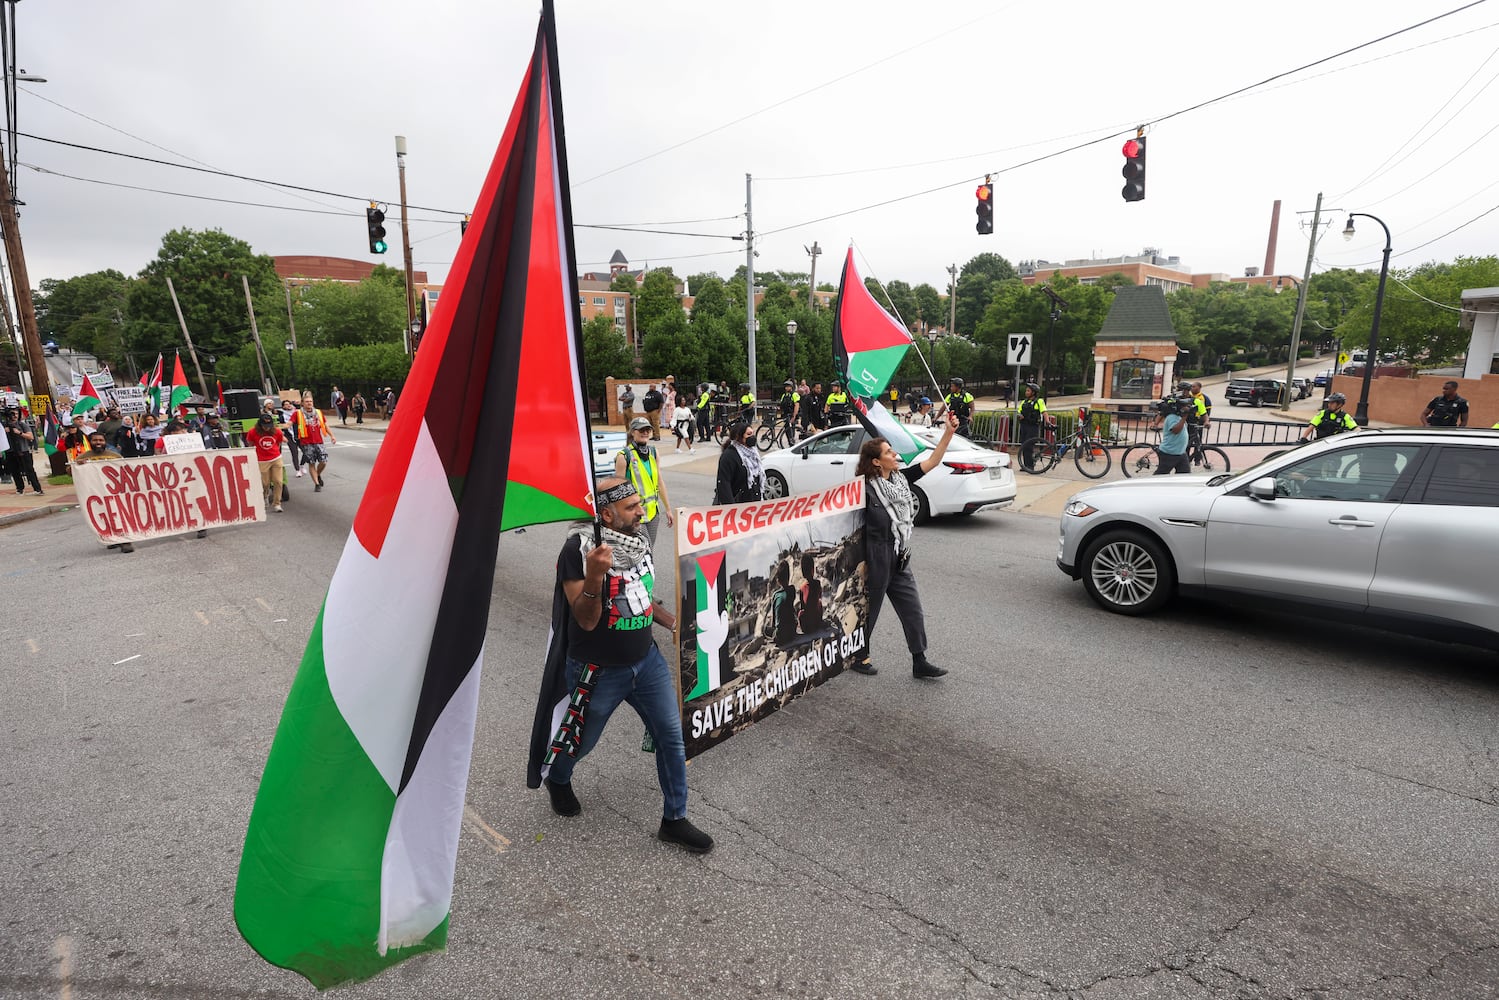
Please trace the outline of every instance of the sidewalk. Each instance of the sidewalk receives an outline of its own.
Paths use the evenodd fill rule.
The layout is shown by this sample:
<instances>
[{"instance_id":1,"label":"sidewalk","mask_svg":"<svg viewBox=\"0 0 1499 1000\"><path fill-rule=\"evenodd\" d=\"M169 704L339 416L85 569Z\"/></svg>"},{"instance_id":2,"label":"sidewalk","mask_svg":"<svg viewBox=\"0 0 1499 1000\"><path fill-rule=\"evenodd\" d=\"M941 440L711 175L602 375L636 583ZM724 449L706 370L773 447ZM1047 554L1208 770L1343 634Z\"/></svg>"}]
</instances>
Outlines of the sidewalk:
<instances>
[{"instance_id":1,"label":"sidewalk","mask_svg":"<svg viewBox=\"0 0 1499 1000\"><path fill-rule=\"evenodd\" d=\"M45 496L37 496L29 491L23 495L15 493L12 482L0 483L0 528L50 514L69 510L79 503L73 485L51 486L42 478Z\"/></svg>"}]
</instances>

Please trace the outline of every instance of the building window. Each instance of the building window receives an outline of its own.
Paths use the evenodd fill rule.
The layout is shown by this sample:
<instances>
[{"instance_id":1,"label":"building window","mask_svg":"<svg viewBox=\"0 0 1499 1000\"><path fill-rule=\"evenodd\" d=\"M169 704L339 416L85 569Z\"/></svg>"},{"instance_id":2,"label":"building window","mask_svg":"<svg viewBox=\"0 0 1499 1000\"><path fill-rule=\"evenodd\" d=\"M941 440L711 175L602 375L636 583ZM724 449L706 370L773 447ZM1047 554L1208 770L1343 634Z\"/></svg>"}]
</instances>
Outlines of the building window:
<instances>
[{"instance_id":1,"label":"building window","mask_svg":"<svg viewBox=\"0 0 1499 1000\"><path fill-rule=\"evenodd\" d=\"M625 320L623 316L615 316L615 325L617 329L623 330L625 326Z\"/></svg>"},{"instance_id":2,"label":"building window","mask_svg":"<svg viewBox=\"0 0 1499 1000\"><path fill-rule=\"evenodd\" d=\"M606 302L605 298L601 296L595 296L593 299L593 305L596 307L601 307L605 306Z\"/></svg>"},{"instance_id":3,"label":"building window","mask_svg":"<svg viewBox=\"0 0 1499 1000\"><path fill-rule=\"evenodd\" d=\"M578 303L580 307L586 306L586 300L584 295L580 294L578 299Z\"/></svg>"}]
</instances>

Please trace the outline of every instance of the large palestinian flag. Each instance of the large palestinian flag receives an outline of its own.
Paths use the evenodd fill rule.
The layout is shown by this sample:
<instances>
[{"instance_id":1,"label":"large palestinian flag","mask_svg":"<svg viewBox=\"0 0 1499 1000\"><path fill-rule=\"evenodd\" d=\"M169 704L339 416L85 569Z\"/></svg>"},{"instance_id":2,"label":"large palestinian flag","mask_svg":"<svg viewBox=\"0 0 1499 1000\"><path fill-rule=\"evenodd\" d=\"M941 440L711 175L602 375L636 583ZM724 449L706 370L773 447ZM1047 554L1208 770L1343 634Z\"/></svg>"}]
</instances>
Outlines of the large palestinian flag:
<instances>
[{"instance_id":1,"label":"large palestinian flag","mask_svg":"<svg viewBox=\"0 0 1499 1000\"><path fill-rule=\"evenodd\" d=\"M425 335L286 703L251 816L235 894L235 917L242 935L266 960L299 972L319 988L371 976L413 954L445 946L478 697L480 668L500 531L518 526L592 516L589 434L582 391L581 342L552 3L546 0L531 62L435 315ZM523 401L528 432L524 453L513 442L517 401ZM522 389L546 384L565 389L539 395Z\"/></svg>"},{"instance_id":2,"label":"large palestinian flag","mask_svg":"<svg viewBox=\"0 0 1499 1000\"><path fill-rule=\"evenodd\" d=\"M187 382L187 378L180 359L180 353L174 353L174 366L171 382L167 394L167 416L180 411L185 405L187 400L192 394Z\"/></svg>"}]
</instances>

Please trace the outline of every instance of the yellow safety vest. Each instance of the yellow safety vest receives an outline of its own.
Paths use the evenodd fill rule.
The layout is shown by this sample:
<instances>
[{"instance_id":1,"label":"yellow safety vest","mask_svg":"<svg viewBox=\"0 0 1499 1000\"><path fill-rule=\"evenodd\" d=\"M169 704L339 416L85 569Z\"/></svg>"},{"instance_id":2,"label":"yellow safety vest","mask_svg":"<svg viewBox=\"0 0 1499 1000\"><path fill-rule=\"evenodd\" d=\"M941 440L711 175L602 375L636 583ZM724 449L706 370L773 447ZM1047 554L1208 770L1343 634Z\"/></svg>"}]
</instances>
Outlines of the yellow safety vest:
<instances>
[{"instance_id":1,"label":"yellow safety vest","mask_svg":"<svg viewBox=\"0 0 1499 1000\"><path fill-rule=\"evenodd\" d=\"M658 515L659 469L654 449L651 449L648 460L642 461L634 447L627 447L619 452L627 459L627 476L642 498L644 509L644 522L653 521Z\"/></svg>"}]
</instances>

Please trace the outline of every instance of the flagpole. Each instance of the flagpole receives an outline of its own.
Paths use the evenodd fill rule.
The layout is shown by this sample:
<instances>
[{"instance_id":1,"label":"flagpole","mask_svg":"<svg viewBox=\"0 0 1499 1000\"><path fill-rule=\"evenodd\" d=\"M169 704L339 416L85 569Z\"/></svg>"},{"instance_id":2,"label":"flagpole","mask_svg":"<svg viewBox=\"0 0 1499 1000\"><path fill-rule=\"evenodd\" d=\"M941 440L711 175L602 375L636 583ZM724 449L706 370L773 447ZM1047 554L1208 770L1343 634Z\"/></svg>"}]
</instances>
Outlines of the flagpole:
<instances>
[{"instance_id":1,"label":"flagpole","mask_svg":"<svg viewBox=\"0 0 1499 1000\"><path fill-rule=\"evenodd\" d=\"M206 401L209 397L204 376L177 297L171 276L169 274L166 279L168 287L181 328L197 373L203 397Z\"/></svg>"},{"instance_id":2,"label":"flagpole","mask_svg":"<svg viewBox=\"0 0 1499 1000\"><path fill-rule=\"evenodd\" d=\"M542 21L545 40L548 81L553 96L552 107L555 118L554 132L562 217L562 237L565 250L563 265L574 350L578 368L577 401L582 417L586 443L593 441L591 410L588 404L586 369L580 308L569 169L566 148L564 112L558 55L555 8L553 0L542 0ZM593 524L595 545L601 544L601 517L596 498L591 496L590 501L594 508Z\"/></svg>"}]
</instances>

